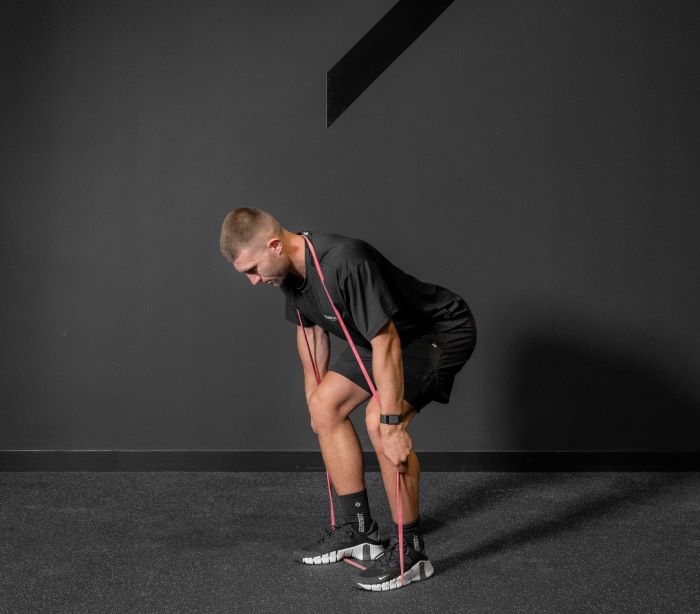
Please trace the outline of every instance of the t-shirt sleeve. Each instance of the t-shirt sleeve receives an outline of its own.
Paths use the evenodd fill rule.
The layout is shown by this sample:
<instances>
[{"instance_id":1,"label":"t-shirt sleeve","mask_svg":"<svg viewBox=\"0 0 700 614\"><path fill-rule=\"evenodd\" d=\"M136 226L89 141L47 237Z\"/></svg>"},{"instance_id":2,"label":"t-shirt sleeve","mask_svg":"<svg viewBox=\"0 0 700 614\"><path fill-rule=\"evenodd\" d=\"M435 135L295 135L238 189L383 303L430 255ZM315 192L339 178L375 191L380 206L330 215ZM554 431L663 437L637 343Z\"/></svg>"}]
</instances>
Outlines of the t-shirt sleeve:
<instances>
[{"instance_id":1,"label":"t-shirt sleeve","mask_svg":"<svg viewBox=\"0 0 700 614\"><path fill-rule=\"evenodd\" d=\"M297 314L297 309L293 303L289 295L285 293L285 316L288 321L297 325L299 325L299 320ZM300 312L302 322L304 327L310 327L315 324Z\"/></svg>"},{"instance_id":2,"label":"t-shirt sleeve","mask_svg":"<svg viewBox=\"0 0 700 614\"><path fill-rule=\"evenodd\" d=\"M341 284L341 290L350 314L354 321L360 333L370 342L398 310L390 291L376 263L370 260L364 260L348 266Z\"/></svg>"}]
</instances>

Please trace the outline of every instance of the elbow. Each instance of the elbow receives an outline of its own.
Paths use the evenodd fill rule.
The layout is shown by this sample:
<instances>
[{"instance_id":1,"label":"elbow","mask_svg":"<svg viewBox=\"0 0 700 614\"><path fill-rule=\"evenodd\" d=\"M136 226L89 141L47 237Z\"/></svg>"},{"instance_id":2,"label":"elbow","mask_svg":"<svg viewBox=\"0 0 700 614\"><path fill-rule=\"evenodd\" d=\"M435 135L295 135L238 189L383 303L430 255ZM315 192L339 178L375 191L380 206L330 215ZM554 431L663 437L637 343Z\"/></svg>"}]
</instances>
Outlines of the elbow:
<instances>
[{"instance_id":1,"label":"elbow","mask_svg":"<svg viewBox=\"0 0 700 614\"><path fill-rule=\"evenodd\" d=\"M373 351L383 352L387 352L397 347L400 349L400 338L394 322L390 319L388 322L370 341Z\"/></svg>"}]
</instances>

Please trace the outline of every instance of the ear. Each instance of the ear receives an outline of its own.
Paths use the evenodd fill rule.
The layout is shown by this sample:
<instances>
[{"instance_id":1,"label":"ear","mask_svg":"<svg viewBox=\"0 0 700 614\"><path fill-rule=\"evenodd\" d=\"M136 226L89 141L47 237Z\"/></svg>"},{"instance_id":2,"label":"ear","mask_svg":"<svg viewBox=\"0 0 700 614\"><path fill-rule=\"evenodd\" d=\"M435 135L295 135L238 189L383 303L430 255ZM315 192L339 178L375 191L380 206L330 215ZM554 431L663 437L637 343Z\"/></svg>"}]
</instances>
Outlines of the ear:
<instances>
[{"instance_id":1,"label":"ear","mask_svg":"<svg viewBox=\"0 0 700 614\"><path fill-rule=\"evenodd\" d=\"M276 252L277 254L281 253L282 247L282 242L279 238L275 237L274 237L269 240L267 244L269 248Z\"/></svg>"}]
</instances>

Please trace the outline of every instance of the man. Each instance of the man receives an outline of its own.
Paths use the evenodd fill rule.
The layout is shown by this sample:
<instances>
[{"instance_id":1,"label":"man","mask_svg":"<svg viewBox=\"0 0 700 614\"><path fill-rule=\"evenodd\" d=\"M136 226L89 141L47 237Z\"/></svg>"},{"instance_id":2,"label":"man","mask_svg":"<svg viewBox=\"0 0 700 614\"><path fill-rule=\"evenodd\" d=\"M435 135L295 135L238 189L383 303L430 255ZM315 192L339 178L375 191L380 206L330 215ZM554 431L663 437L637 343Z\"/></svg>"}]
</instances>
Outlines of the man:
<instances>
[{"instance_id":1,"label":"man","mask_svg":"<svg viewBox=\"0 0 700 614\"><path fill-rule=\"evenodd\" d=\"M254 286L262 283L279 287L286 297L286 318L297 325L297 346L303 367L306 395L313 431L317 434L324 462L340 503L342 515L335 526L327 528L323 536L294 553L296 559L307 564L336 562L346 556L373 561L356 579L356 586L373 591L400 587L400 550L403 546L406 582L425 579L433 573L419 529L419 462L406 429L418 412L432 400L448 404L455 373L459 372L473 352L476 340L475 321L465 300L446 288L420 281L398 268L367 242L337 234L287 231L271 214L255 208L240 208L230 211L223 222L220 241L221 252ZM377 522L372 519L365 486L362 448L349 414L373 396L350 345L330 363L329 333L346 339L319 276L307 239L311 242L321 267L326 287L377 390L382 410L373 397L366 407L366 429L377 455L395 529L386 550L380 540ZM399 546L396 489L397 470L402 474L403 544ZM318 386L307 346L307 337L321 381Z\"/></svg>"}]
</instances>

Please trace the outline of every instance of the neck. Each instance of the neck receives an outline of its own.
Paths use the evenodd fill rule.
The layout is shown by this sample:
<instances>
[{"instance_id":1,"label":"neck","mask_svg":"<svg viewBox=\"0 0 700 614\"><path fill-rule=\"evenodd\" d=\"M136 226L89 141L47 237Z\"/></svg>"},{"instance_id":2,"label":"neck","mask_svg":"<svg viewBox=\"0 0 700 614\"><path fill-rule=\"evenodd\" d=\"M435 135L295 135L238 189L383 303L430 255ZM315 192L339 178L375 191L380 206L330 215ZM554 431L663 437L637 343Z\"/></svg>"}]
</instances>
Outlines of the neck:
<instances>
[{"instance_id":1,"label":"neck","mask_svg":"<svg viewBox=\"0 0 700 614\"><path fill-rule=\"evenodd\" d=\"M284 238L283 242L285 251L289 256L291 262L290 273L304 281L306 275L305 256L305 239L300 235L284 230Z\"/></svg>"}]
</instances>

